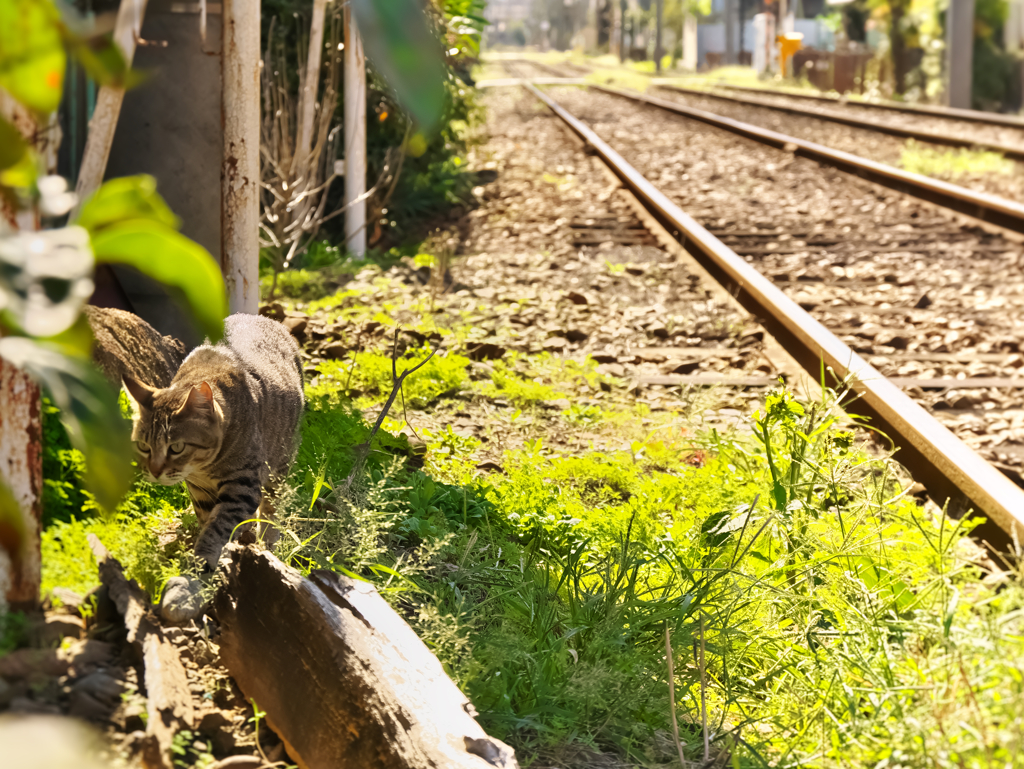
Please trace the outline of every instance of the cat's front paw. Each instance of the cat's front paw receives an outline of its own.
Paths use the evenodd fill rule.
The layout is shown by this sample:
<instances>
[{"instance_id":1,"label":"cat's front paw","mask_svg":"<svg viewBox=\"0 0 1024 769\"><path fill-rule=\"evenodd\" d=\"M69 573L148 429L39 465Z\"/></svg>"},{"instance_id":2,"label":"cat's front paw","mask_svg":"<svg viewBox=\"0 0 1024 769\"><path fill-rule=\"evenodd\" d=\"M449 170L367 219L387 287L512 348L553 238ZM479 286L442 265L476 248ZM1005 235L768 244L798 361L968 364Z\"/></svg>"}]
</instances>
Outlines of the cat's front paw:
<instances>
[{"instance_id":1,"label":"cat's front paw","mask_svg":"<svg viewBox=\"0 0 1024 769\"><path fill-rule=\"evenodd\" d=\"M202 564L204 573L212 573L216 569L226 542L212 536L206 536L205 534L200 536L195 548L195 554Z\"/></svg>"}]
</instances>

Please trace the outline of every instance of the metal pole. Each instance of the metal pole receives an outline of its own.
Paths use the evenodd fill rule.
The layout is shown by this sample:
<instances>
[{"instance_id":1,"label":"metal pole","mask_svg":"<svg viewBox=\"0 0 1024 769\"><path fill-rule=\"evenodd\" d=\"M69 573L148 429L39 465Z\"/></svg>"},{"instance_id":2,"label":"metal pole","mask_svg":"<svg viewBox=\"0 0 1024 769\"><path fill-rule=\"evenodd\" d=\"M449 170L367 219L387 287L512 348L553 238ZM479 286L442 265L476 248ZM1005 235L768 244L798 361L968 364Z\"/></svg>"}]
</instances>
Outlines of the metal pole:
<instances>
[{"instance_id":1,"label":"metal pole","mask_svg":"<svg viewBox=\"0 0 1024 769\"><path fill-rule=\"evenodd\" d=\"M664 0L655 0L656 4L656 30L654 55L655 57L656 71L660 73L662 68L661 61L664 54L662 41Z\"/></svg>"},{"instance_id":2,"label":"metal pole","mask_svg":"<svg viewBox=\"0 0 1024 769\"><path fill-rule=\"evenodd\" d=\"M619 41L619 55L620 63L624 63L626 58L625 40L626 30L626 22L627 0L620 0L619 6L620 10Z\"/></svg>"},{"instance_id":3,"label":"metal pole","mask_svg":"<svg viewBox=\"0 0 1024 769\"><path fill-rule=\"evenodd\" d=\"M222 104L223 148L221 170L221 268L226 281L230 312L257 313L259 300L259 235L260 57L260 0L222 0Z\"/></svg>"},{"instance_id":4,"label":"metal pole","mask_svg":"<svg viewBox=\"0 0 1024 769\"><path fill-rule=\"evenodd\" d=\"M735 4L736 0L724 0L725 29L725 63L731 65L736 63L735 36Z\"/></svg>"},{"instance_id":5,"label":"metal pole","mask_svg":"<svg viewBox=\"0 0 1024 769\"><path fill-rule=\"evenodd\" d=\"M346 5L344 13L344 85L345 203L347 207L345 215L346 248L356 259L362 259L366 250L366 201L362 197L366 191L366 79L363 47L350 6Z\"/></svg>"},{"instance_id":6,"label":"metal pole","mask_svg":"<svg viewBox=\"0 0 1024 769\"><path fill-rule=\"evenodd\" d=\"M946 18L946 33L947 55L946 60L948 84L947 89L947 102L950 107L964 109L972 109L972 73L975 0L950 0Z\"/></svg>"}]
</instances>

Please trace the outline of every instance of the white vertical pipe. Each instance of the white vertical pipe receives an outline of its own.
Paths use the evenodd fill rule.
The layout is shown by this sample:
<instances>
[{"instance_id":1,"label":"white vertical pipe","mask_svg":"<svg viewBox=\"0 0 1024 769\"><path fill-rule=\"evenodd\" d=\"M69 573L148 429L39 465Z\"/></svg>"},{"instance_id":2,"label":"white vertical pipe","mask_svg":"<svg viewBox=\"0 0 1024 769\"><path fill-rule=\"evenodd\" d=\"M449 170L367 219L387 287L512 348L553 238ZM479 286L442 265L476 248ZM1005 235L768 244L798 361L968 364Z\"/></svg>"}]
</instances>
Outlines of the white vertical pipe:
<instances>
[{"instance_id":1,"label":"white vertical pipe","mask_svg":"<svg viewBox=\"0 0 1024 769\"><path fill-rule=\"evenodd\" d=\"M973 46L975 6L974 0L950 0L946 15L947 94L948 106L963 109L971 109L972 103Z\"/></svg>"},{"instance_id":2,"label":"white vertical pipe","mask_svg":"<svg viewBox=\"0 0 1024 769\"><path fill-rule=\"evenodd\" d=\"M222 0L222 108L223 142L221 173L221 267L226 283L230 312L257 313L259 299L258 260L259 213L260 76L260 0Z\"/></svg>"},{"instance_id":3,"label":"white vertical pipe","mask_svg":"<svg viewBox=\"0 0 1024 769\"><path fill-rule=\"evenodd\" d=\"M344 13L344 134L345 162L344 197L346 206L345 219L346 249L358 260L364 257L366 249L366 201L362 197L366 191L366 78L363 48L350 5L346 5Z\"/></svg>"}]
</instances>

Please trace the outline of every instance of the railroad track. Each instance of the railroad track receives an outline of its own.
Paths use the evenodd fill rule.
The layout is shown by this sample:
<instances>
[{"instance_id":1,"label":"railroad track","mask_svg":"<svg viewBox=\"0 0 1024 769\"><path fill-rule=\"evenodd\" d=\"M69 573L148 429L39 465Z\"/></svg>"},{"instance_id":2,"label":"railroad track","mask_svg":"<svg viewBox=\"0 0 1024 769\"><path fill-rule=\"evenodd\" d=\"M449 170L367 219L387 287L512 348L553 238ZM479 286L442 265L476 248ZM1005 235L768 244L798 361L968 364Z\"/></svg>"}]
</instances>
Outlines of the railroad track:
<instances>
[{"instance_id":1,"label":"railroad track","mask_svg":"<svg viewBox=\"0 0 1024 769\"><path fill-rule=\"evenodd\" d=\"M937 502L983 510L990 522L980 535L1005 546L1009 532L1022 533L1024 494L1003 472L1018 476L1024 457L1024 411L1014 410L1024 384L1018 340L1024 333L1024 281L1015 278L1023 252L1018 239L971 224L959 223L935 208L794 156L793 146L757 145L693 120L654 109L622 110L619 96L567 89L558 94L563 104L527 85L613 172L655 219L739 299L816 379L824 361L838 380L852 380L859 400L854 410L866 415L900 445L899 459ZM570 109L585 116L592 126L572 115ZM686 202L687 214L674 201ZM598 134L612 138L615 149ZM957 434L939 423L940 416Z\"/></svg>"}]
</instances>

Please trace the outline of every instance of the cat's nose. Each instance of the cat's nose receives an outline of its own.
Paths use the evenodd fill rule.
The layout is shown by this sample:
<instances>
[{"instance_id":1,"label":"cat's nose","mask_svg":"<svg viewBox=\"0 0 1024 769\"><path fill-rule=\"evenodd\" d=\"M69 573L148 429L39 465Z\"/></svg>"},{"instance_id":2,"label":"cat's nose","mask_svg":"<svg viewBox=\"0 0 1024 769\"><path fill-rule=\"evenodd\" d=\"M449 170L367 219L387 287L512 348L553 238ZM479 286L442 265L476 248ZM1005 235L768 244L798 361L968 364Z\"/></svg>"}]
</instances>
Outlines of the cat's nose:
<instances>
[{"instance_id":1,"label":"cat's nose","mask_svg":"<svg viewBox=\"0 0 1024 769\"><path fill-rule=\"evenodd\" d=\"M148 464L151 475L155 478L159 478L164 468L165 461L157 461L151 458Z\"/></svg>"}]
</instances>

